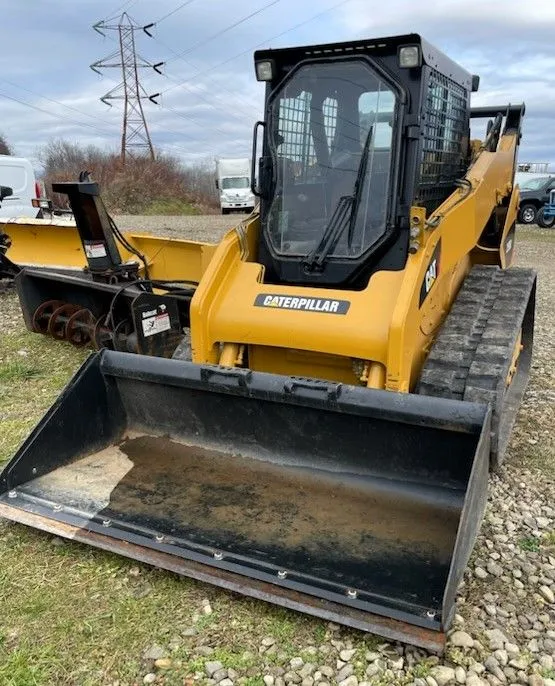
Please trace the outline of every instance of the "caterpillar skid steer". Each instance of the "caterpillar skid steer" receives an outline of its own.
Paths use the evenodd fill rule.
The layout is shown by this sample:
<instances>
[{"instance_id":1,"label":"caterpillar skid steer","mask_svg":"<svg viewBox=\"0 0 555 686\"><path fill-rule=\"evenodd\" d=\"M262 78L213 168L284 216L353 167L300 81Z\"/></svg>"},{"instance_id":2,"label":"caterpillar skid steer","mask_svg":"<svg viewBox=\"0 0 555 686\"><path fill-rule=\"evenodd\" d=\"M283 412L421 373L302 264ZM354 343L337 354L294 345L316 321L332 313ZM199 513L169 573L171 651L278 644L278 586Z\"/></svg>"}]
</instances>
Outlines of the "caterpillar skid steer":
<instances>
[{"instance_id":1,"label":"caterpillar skid steer","mask_svg":"<svg viewBox=\"0 0 555 686\"><path fill-rule=\"evenodd\" d=\"M486 501L488 469L500 465L528 376L533 335L535 272L509 267L513 257L519 193L513 181L524 106L470 108L470 98L479 81L420 37L413 35L255 52L256 77L266 86L265 119L255 125L253 161L257 158L259 211L222 239L190 299L190 342L178 346L171 359L104 350L91 356L0 475L0 515L251 596L385 636L440 651L453 614L456 591L475 540ZM487 120L485 140L470 141L470 120Z\"/></svg>"}]
</instances>

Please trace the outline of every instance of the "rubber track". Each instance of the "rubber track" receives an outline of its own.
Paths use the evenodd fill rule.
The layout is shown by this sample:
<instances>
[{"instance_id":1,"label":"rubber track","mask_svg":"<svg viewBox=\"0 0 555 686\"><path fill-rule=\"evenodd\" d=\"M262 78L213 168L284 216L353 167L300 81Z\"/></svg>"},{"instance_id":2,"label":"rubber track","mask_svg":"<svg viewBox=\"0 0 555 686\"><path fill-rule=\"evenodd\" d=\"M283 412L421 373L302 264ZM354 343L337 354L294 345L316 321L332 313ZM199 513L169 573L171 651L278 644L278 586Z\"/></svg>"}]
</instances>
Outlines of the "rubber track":
<instances>
[{"instance_id":1,"label":"rubber track","mask_svg":"<svg viewBox=\"0 0 555 686\"><path fill-rule=\"evenodd\" d=\"M423 367L417 390L420 394L492 404L492 459L495 464L500 464L527 380L533 329L533 297L536 275L533 270L516 268L502 270L496 267L478 265L473 268L463 284ZM522 326L526 355L519 360L518 372L508 394L505 385L518 335Z\"/></svg>"}]
</instances>

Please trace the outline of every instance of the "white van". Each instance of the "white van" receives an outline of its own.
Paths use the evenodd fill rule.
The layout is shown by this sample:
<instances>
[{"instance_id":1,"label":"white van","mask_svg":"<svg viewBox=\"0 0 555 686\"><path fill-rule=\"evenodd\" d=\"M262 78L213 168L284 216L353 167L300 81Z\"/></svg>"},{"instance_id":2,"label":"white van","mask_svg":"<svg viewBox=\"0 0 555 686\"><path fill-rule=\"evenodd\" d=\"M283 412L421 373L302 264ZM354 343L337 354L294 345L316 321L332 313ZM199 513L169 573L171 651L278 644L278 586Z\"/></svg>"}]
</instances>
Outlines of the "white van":
<instances>
[{"instance_id":1,"label":"white van","mask_svg":"<svg viewBox=\"0 0 555 686\"><path fill-rule=\"evenodd\" d=\"M4 155L0 155L0 185L9 187L13 191L12 195L3 199L0 203L0 217L8 218L25 217L35 218L41 214L40 207L33 207L33 200L40 197L40 192L31 163L27 159Z\"/></svg>"}]
</instances>

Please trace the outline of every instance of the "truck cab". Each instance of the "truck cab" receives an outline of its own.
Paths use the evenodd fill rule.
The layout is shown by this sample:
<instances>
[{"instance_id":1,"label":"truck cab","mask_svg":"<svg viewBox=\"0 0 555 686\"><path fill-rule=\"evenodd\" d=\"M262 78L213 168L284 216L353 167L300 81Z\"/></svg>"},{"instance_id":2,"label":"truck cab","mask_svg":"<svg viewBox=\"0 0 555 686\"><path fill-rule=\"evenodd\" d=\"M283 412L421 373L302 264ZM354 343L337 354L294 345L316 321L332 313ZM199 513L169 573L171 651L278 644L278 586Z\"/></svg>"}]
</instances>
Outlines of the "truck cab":
<instances>
[{"instance_id":1,"label":"truck cab","mask_svg":"<svg viewBox=\"0 0 555 686\"><path fill-rule=\"evenodd\" d=\"M533 224L538 223L541 227L542 215L541 209L549 200L549 195L551 190L555 189L555 174L549 172L544 175L533 174L528 178L524 179L517 177L517 182L520 186L520 194L519 221L523 224Z\"/></svg>"},{"instance_id":2,"label":"truck cab","mask_svg":"<svg viewBox=\"0 0 555 686\"><path fill-rule=\"evenodd\" d=\"M254 209L255 198L251 190L251 162L249 158L238 158L234 159L218 159L216 162L216 186L219 192L221 212L223 214L227 214L233 211L246 212L250 212Z\"/></svg>"}]
</instances>

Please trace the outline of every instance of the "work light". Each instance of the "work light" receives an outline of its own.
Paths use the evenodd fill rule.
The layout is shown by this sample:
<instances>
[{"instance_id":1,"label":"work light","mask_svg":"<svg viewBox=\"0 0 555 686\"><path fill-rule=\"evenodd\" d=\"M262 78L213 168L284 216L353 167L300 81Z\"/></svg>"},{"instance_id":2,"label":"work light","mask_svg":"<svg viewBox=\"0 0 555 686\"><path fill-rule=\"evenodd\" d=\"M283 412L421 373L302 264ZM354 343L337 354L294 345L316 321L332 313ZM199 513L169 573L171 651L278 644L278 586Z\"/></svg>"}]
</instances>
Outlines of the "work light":
<instances>
[{"instance_id":1,"label":"work light","mask_svg":"<svg viewBox=\"0 0 555 686\"><path fill-rule=\"evenodd\" d=\"M273 79L274 73L274 64L272 60L263 60L255 63L255 67L256 73L256 77L258 81L269 81Z\"/></svg>"},{"instance_id":2,"label":"work light","mask_svg":"<svg viewBox=\"0 0 555 686\"><path fill-rule=\"evenodd\" d=\"M412 46L404 46L399 49L399 66L403 68L410 68L419 67L421 64L421 55L419 46L416 45Z\"/></svg>"}]
</instances>

